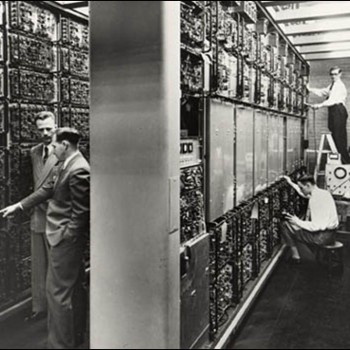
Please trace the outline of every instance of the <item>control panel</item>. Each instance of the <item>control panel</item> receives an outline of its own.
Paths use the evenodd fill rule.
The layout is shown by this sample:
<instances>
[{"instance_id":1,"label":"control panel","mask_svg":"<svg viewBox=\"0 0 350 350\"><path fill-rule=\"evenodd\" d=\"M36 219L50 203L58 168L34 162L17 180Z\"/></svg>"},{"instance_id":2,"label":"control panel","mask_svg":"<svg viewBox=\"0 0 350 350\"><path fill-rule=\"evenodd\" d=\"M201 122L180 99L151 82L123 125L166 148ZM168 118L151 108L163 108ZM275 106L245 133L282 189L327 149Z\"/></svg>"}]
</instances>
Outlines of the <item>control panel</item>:
<instances>
[{"instance_id":1,"label":"control panel","mask_svg":"<svg viewBox=\"0 0 350 350\"><path fill-rule=\"evenodd\" d=\"M184 139L180 141L180 167L182 168L195 166L201 163L201 158L200 154L201 154L199 141L195 139L191 140L192 139Z\"/></svg>"},{"instance_id":2,"label":"control panel","mask_svg":"<svg viewBox=\"0 0 350 350\"><path fill-rule=\"evenodd\" d=\"M10 28L22 31L28 34L32 34L38 37L52 41L56 40L57 36L57 20L54 14L48 10L44 8L35 5L26 1L7 1L8 8L8 12L9 22Z\"/></svg>"},{"instance_id":3,"label":"control panel","mask_svg":"<svg viewBox=\"0 0 350 350\"><path fill-rule=\"evenodd\" d=\"M73 47L84 50L89 50L89 30L87 25L80 23L69 18L61 17L60 26L60 40L63 45L67 45Z\"/></svg>"},{"instance_id":4,"label":"control panel","mask_svg":"<svg viewBox=\"0 0 350 350\"><path fill-rule=\"evenodd\" d=\"M52 71L56 71L57 59L57 51L52 43L38 40L33 38L22 35L16 34L9 34L9 43L10 47L9 51L10 55L10 65L18 65L51 72Z\"/></svg>"}]
</instances>

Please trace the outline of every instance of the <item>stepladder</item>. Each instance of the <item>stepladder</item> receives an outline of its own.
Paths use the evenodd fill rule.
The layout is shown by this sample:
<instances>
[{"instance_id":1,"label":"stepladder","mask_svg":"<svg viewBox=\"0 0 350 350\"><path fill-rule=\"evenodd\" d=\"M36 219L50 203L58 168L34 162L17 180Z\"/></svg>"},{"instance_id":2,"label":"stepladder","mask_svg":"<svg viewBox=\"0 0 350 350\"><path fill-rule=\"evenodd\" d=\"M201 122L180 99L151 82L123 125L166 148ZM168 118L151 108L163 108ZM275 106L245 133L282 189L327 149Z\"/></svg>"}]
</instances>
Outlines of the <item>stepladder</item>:
<instances>
[{"instance_id":1,"label":"stepladder","mask_svg":"<svg viewBox=\"0 0 350 350\"><path fill-rule=\"evenodd\" d=\"M317 153L316 164L314 172L314 176L316 183L317 183L319 176L325 176L325 169L321 169L322 163L322 156L326 154L327 156L327 164L341 164L341 157L338 151L331 133L326 133L321 135L321 138L318 150L315 152ZM326 142L328 142L329 148L330 149L326 149Z\"/></svg>"},{"instance_id":2,"label":"stepladder","mask_svg":"<svg viewBox=\"0 0 350 350\"><path fill-rule=\"evenodd\" d=\"M314 149L309 149L305 150L305 157L306 163L310 172L309 154L313 154L316 156L311 158L315 160L314 177L317 184L320 176L324 176L325 181L326 169L321 169L322 165L329 164L337 165L341 164L341 157L338 151L333 138L331 132L326 133L322 133L319 145L317 148L316 133L316 110L311 104L306 104L313 109L312 117L313 115L313 127ZM327 156L326 164L323 158L324 155L328 155ZM328 143L328 148L326 148L326 143Z\"/></svg>"}]
</instances>

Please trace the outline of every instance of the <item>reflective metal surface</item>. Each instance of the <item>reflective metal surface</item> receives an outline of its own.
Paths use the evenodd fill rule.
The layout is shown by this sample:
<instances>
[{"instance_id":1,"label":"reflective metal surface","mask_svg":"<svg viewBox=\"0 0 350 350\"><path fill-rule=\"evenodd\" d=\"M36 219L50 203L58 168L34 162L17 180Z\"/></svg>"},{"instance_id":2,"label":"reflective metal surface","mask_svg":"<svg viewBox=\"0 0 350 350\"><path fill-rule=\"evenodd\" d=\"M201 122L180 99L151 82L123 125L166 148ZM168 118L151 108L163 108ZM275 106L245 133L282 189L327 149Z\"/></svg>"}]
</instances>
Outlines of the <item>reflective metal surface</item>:
<instances>
[{"instance_id":1,"label":"reflective metal surface","mask_svg":"<svg viewBox=\"0 0 350 350\"><path fill-rule=\"evenodd\" d=\"M237 132L236 149L236 178L237 182L236 195L236 204L239 204L253 195L253 157L254 147L253 145L254 141L253 136L254 127L253 123L254 113L253 109L248 107L237 106L236 111Z\"/></svg>"},{"instance_id":2,"label":"reflective metal surface","mask_svg":"<svg viewBox=\"0 0 350 350\"><path fill-rule=\"evenodd\" d=\"M208 139L209 143L208 147L209 151L209 161L208 165L209 171L208 177L209 187L208 221L213 221L233 208L234 192L234 105L216 100L212 100L210 106L209 135Z\"/></svg>"},{"instance_id":3,"label":"reflective metal surface","mask_svg":"<svg viewBox=\"0 0 350 350\"><path fill-rule=\"evenodd\" d=\"M256 194L265 189L267 185L268 181L268 169L267 165L268 161L268 116L267 112L257 110L255 111L254 134L255 139L254 144L254 158L255 162L254 173L254 178L255 194Z\"/></svg>"}]
</instances>

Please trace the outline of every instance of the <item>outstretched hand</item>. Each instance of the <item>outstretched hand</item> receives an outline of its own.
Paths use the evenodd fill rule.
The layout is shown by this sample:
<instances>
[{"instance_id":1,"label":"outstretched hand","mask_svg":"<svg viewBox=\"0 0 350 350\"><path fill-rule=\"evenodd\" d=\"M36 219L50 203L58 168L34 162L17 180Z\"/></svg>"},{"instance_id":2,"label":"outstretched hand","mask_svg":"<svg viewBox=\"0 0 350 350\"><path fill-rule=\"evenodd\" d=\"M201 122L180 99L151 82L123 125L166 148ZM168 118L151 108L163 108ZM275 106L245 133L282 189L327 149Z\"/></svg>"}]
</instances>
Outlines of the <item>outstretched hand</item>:
<instances>
[{"instance_id":1,"label":"outstretched hand","mask_svg":"<svg viewBox=\"0 0 350 350\"><path fill-rule=\"evenodd\" d=\"M315 104L305 103L306 106L315 110L319 109L320 107L321 109L321 105L317 104Z\"/></svg>"},{"instance_id":2,"label":"outstretched hand","mask_svg":"<svg viewBox=\"0 0 350 350\"><path fill-rule=\"evenodd\" d=\"M20 209L20 205L19 204L15 204L10 206L9 206L1 210L0 211L0 216L1 214L3 218L5 218L12 214L13 214Z\"/></svg>"}]
</instances>

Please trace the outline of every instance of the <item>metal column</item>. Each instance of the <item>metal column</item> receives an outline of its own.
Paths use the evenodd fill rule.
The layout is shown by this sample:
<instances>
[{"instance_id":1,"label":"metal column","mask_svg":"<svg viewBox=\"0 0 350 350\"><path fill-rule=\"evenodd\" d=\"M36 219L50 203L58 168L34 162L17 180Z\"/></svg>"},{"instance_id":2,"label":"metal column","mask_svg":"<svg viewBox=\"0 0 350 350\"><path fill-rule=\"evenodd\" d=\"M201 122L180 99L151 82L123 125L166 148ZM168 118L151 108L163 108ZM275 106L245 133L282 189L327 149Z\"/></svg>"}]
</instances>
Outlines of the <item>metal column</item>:
<instances>
[{"instance_id":1,"label":"metal column","mask_svg":"<svg viewBox=\"0 0 350 350\"><path fill-rule=\"evenodd\" d=\"M91 349L179 348L180 333L179 326L179 303L180 297L179 274L179 156L180 42L180 3L176 1L114 1L91 2L91 154L92 173L91 310Z\"/></svg>"}]
</instances>

